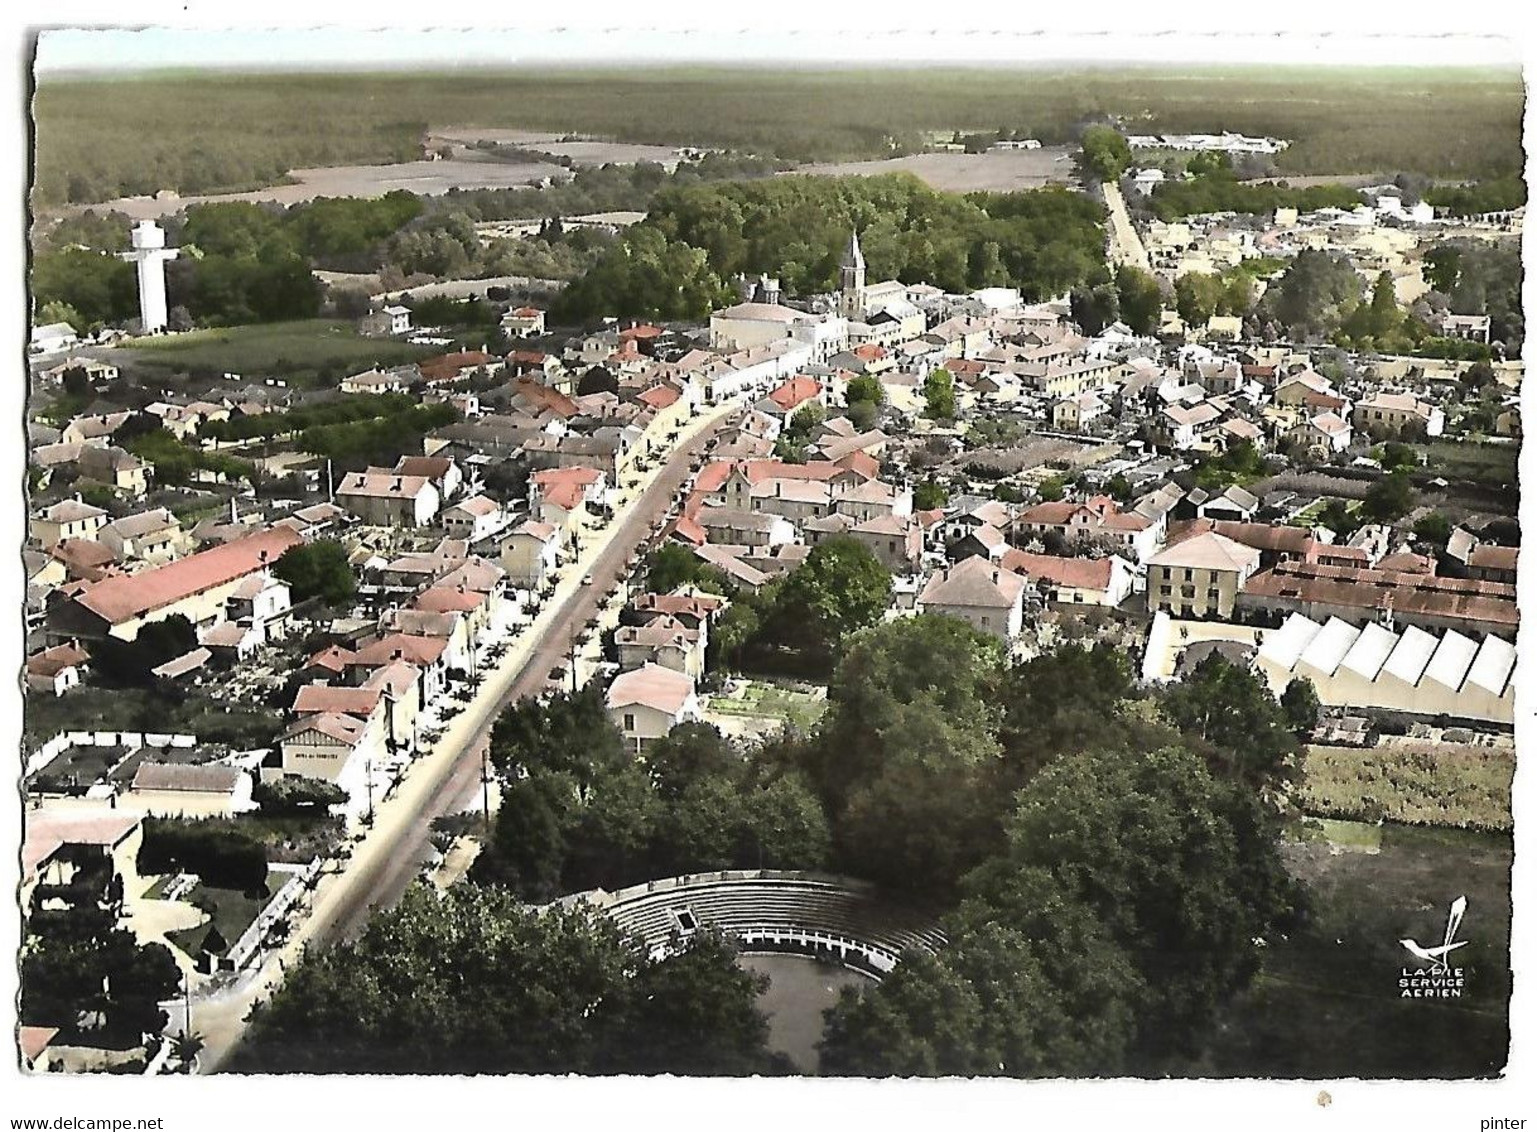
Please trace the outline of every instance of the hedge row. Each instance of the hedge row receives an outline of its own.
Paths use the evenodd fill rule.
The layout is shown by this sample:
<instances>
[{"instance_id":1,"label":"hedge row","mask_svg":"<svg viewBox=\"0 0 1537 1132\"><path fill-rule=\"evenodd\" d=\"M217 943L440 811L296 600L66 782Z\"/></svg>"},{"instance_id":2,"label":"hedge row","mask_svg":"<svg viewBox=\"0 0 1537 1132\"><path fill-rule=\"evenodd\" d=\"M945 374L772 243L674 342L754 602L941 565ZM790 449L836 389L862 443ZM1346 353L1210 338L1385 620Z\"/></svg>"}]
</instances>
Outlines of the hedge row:
<instances>
[{"instance_id":1,"label":"hedge row","mask_svg":"<svg viewBox=\"0 0 1537 1132\"><path fill-rule=\"evenodd\" d=\"M181 872L196 874L205 885L249 891L261 889L265 885L267 874L266 850L262 843L244 832L218 828L198 822L151 819L145 823L142 843L137 858L138 870L144 874L163 874Z\"/></svg>"}]
</instances>

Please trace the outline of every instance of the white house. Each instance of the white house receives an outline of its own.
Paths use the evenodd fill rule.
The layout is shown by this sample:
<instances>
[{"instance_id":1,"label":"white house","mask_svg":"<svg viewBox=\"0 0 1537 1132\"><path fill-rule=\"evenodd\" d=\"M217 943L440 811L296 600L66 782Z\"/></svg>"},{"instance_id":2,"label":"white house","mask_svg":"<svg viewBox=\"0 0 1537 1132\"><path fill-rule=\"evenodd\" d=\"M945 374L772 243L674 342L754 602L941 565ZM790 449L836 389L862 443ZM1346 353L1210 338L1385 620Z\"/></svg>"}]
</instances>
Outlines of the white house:
<instances>
[{"instance_id":1,"label":"white house","mask_svg":"<svg viewBox=\"0 0 1537 1132\"><path fill-rule=\"evenodd\" d=\"M1018 637L1023 625L1023 595L1026 585L1025 579L982 557L970 557L933 575L918 596L917 605L920 612L943 614L965 620L975 628L1010 643Z\"/></svg>"},{"instance_id":2,"label":"white house","mask_svg":"<svg viewBox=\"0 0 1537 1132\"><path fill-rule=\"evenodd\" d=\"M336 490L336 502L367 523L376 526L417 527L429 524L438 513L440 498L438 491L426 477L397 475L393 471L372 470L348 473Z\"/></svg>"},{"instance_id":3,"label":"white house","mask_svg":"<svg viewBox=\"0 0 1537 1132\"><path fill-rule=\"evenodd\" d=\"M499 561L507 573L510 584L520 589L539 590L555 571L561 542L561 531L555 525L530 519L514 529L502 547Z\"/></svg>"},{"instance_id":4,"label":"white house","mask_svg":"<svg viewBox=\"0 0 1537 1132\"><path fill-rule=\"evenodd\" d=\"M693 678L681 672L652 663L619 675L609 687L606 698L608 714L623 735L627 748L637 755L643 755L648 746L668 734L673 727L683 722L697 721L701 716Z\"/></svg>"},{"instance_id":5,"label":"white house","mask_svg":"<svg viewBox=\"0 0 1537 1132\"><path fill-rule=\"evenodd\" d=\"M447 537L474 543L494 533L504 525L504 516L500 504L484 495L478 495L457 503L443 511L441 518Z\"/></svg>"}]
</instances>

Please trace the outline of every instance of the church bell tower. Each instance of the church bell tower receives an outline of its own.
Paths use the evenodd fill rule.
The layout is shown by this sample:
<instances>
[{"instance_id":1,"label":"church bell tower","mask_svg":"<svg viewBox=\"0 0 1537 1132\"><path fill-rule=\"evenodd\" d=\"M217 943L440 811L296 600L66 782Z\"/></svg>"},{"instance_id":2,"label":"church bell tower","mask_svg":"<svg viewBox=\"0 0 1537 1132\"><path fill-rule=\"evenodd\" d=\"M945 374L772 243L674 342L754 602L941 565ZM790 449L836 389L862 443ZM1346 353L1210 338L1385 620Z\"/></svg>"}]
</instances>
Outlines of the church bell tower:
<instances>
[{"instance_id":1,"label":"church bell tower","mask_svg":"<svg viewBox=\"0 0 1537 1132\"><path fill-rule=\"evenodd\" d=\"M852 231L840 267L839 276L840 284L839 315L852 321L862 321L865 313L866 265L859 243L857 233Z\"/></svg>"}]
</instances>

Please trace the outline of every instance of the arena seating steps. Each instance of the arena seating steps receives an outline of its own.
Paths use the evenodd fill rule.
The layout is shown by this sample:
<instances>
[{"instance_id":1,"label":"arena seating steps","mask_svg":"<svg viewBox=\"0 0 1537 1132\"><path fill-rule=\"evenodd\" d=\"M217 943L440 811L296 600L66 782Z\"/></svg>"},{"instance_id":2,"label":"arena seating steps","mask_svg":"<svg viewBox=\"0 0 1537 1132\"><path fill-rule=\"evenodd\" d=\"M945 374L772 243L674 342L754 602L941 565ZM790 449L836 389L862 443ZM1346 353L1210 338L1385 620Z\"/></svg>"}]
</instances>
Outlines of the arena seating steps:
<instances>
[{"instance_id":1,"label":"arena seating steps","mask_svg":"<svg viewBox=\"0 0 1537 1132\"><path fill-rule=\"evenodd\" d=\"M678 913L687 912L699 926L737 935L746 930L821 932L866 943L896 956L911 949L933 952L946 943L943 933L919 915L883 902L865 882L800 874L711 873L659 881L612 893L595 892L586 897L652 950L667 944L679 930Z\"/></svg>"}]
</instances>

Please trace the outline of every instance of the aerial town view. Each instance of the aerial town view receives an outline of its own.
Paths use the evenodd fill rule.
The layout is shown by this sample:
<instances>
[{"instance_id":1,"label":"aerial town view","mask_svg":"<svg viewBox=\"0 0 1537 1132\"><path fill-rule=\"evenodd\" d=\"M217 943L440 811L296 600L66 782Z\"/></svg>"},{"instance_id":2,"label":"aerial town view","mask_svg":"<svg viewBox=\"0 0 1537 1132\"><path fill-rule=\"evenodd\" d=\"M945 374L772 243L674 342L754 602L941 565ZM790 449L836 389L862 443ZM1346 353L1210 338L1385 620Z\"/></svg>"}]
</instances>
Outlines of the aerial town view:
<instances>
[{"instance_id":1,"label":"aerial town view","mask_svg":"<svg viewBox=\"0 0 1537 1132\"><path fill-rule=\"evenodd\" d=\"M37 46L30 217L19 1061L31 1075L524 1074L883 1077L1497 1078L1510 1050L1524 162L1519 68L1152 65L962 69L651 67L322 72L50 68L48 32Z\"/></svg>"}]
</instances>

